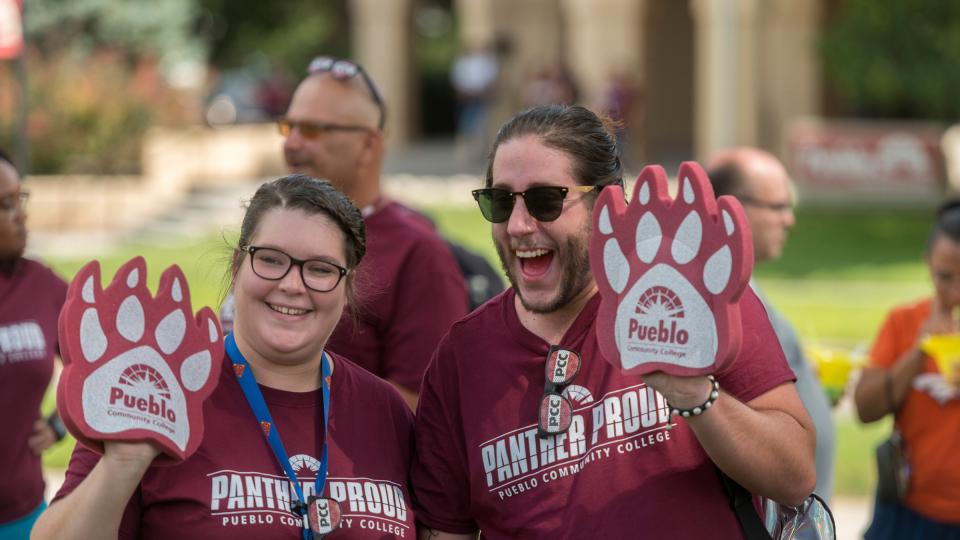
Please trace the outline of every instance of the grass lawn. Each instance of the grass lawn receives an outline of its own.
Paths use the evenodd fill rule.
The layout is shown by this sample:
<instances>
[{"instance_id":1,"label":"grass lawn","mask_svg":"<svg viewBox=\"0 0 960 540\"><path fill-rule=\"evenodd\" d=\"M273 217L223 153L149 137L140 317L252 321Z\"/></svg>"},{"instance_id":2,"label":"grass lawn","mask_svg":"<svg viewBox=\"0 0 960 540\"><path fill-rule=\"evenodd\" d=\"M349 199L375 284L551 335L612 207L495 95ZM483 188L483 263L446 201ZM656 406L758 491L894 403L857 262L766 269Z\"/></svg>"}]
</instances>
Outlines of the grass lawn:
<instances>
[{"instance_id":1,"label":"grass lawn","mask_svg":"<svg viewBox=\"0 0 960 540\"><path fill-rule=\"evenodd\" d=\"M754 274L764 292L795 325L801 336L809 345L847 349L868 347L887 310L897 303L929 294L929 287L922 254L930 219L928 211L916 210L893 211L869 210L801 209L797 214L798 227L793 231L785 254L780 260L758 266ZM232 238L236 235L212 233L209 238L171 247L129 245L112 254L100 257L103 276L111 276L120 265L134 255L142 255L148 260L149 280L154 287L163 268L175 263L181 266L190 284L194 306L218 305L229 251L225 237ZM889 431L888 421L862 427L847 410L836 412L839 446L836 485L837 494L864 495L871 493L875 479L873 448ZM490 227L474 208L433 207L425 209L447 234L496 262L496 255L490 239ZM47 257L47 261L63 276L71 276L87 261ZM45 456L45 464L57 467L65 466L72 443L63 443ZM49 409L53 407L52 392L44 404Z\"/></svg>"}]
</instances>

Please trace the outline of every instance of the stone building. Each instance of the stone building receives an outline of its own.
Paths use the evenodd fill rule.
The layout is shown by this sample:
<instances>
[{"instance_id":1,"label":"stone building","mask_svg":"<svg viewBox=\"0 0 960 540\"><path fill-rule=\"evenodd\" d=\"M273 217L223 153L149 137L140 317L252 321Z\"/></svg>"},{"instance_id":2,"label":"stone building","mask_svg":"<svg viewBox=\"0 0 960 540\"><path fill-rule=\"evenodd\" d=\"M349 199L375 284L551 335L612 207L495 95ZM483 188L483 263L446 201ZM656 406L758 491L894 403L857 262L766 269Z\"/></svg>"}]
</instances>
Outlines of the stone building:
<instances>
[{"instance_id":1,"label":"stone building","mask_svg":"<svg viewBox=\"0 0 960 540\"><path fill-rule=\"evenodd\" d=\"M674 163L682 159L701 159L717 148L743 144L762 146L782 155L785 129L793 118L822 113L821 65L816 55L816 37L824 12L834 0L445 0L433 0L453 12L462 46L506 42L510 49L502 64L501 87L494 120L496 125L522 107L519 90L535 67L558 64L567 66L580 91L579 102L586 104L597 103L606 80L616 73L627 73L638 90L638 102L630 119L633 150L645 161ZM391 109L392 141L402 143L418 136L420 112L411 51L413 13L427 3L423 0L346 0L353 54L382 84Z\"/></svg>"}]
</instances>

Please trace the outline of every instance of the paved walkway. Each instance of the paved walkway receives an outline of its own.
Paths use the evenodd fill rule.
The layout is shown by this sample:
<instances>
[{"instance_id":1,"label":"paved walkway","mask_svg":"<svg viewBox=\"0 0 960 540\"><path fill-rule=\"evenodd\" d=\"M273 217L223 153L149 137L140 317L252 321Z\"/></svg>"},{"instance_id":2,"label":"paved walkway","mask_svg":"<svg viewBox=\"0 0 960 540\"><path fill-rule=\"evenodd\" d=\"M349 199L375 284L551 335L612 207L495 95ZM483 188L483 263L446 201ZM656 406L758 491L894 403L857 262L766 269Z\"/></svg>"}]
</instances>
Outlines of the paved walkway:
<instances>
[{"instance_id":1,"label":"paved walkway","mask_svg":"<svg viewBox=\"0 0 960 540\"><path fill-rule=\"evenodd\" d=\"M94 258L109 253L126 244L171 245L221 232L225 226L238 226L243 216L242 203L249 199L265 179L238 180L234 185L216 187L190 193L182 201L159 216L134 228L126 229L60 232L29 231L28 255L43 258L47 256L86 258ZM416 207L435 205L475 207L470 191L482 185L481 176L465 174L435 175L401 174L384 175L384 191L392 198Z\"/></svg>"},{"instance_id":2,"label":"paved walkway","mask_svg":"<svg viewBox=\"0 0 960 540\"><path fill-rule=\"evenodd\" d=\"M837 525L837 540L858 540L863 538L863 533L869 523L872 513L872 498L844 496L836 496L830 505Z\"/></svg>"}]
</instances>

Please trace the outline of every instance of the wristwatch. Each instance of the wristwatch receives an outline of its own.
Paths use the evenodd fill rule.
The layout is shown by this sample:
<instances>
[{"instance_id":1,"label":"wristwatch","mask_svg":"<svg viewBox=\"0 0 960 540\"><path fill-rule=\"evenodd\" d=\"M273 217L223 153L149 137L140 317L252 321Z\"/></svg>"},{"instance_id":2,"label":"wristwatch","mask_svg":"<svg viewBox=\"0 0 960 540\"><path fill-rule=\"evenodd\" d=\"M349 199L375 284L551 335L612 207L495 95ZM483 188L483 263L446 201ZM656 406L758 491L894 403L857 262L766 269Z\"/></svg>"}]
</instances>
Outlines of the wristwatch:
<instances>
[{"instance_id":1,"label":"wristwatch","mask_svg":"<svg viewBox=\"0 0 960 540\"><path fill-rule=\"evenodd\" d=\"M57 442L61 441L66 435L67 431L57 411L54 411L47 419L48 424L55 434Z\"/></svg>"}]
</instances>

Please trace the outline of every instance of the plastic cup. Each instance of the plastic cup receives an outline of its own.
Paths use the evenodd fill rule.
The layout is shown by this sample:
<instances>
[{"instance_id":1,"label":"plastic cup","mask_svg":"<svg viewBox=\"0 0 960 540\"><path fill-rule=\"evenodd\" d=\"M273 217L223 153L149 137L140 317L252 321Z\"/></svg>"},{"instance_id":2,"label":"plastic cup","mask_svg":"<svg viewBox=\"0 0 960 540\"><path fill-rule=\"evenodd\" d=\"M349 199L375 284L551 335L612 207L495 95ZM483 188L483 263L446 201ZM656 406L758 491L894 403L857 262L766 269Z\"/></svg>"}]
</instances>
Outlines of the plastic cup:
<instances>
[{"instance_id":1,"label":"plastic cup","mask_svg":"<svg viewBox=\"0 0 960 540\"><path fill-rule=\"evenodd\" d=\"M956 363L960 361L960 334L953 334L942 334L932 335L926 338L921 344L922 350L932 358L935 362L944 379L948 382L953 382Z\"/></svg>"},{"instance_id":2,"label":"plastic cup","mask_svg":"<svg viewBox=\"0 0 960 540\"><path fill-rule=\"evenodd\" d=\"M853 369L854 365L849 352L818 348L811 351L811 356L817 369L819 379L832 404L836 404L843 395Z\"/></svg>"}]
</instances>

